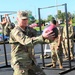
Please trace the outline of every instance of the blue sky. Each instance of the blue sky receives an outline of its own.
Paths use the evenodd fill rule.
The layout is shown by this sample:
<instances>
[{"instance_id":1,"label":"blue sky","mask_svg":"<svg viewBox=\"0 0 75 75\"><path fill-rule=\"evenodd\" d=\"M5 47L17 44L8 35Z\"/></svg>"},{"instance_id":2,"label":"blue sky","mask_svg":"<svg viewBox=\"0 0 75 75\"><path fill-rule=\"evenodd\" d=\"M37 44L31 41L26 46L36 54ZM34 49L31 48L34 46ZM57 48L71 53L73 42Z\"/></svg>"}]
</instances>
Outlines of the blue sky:
<instances>
[{"instance_id":1,"label":"blue sky","mask_svg":"<svg viewBox=\"0 0 75 75\"><path fill-rule=\"evenodd\" d=\"M13 11L24 10L28 10L32 11L33 17L34 15L37 19L38 17L38 8L48 7L51 6L55 6L56 4L59 5L67 3L67 11L72 12L70 13L75 13L75 7L74 9L75 5L75 0L0 0L0 11ZM55 16L57 9L64 11L64 7L59 7L57 8L53 8L45 9L41 11L41 16L42 18L46 18L49 14L54 14ZM1 13L0 12L0 14L1 14Z\"/></svg>"}]
</instances>

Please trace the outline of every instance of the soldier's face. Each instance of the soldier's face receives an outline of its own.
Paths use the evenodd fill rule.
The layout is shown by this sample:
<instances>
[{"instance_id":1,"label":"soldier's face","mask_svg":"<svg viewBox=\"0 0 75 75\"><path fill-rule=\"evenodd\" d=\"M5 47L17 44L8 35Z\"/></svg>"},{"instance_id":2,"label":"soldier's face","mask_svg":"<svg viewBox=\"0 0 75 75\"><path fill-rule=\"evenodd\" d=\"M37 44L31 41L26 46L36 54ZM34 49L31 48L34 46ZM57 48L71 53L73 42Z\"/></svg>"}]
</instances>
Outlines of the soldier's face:
<instances>
[{"instance_id":1,"label":"soldier's face","mask_svg":"<svg viewBox=\"0 0 75 75\"><path fill-rule=\"evenodd\" d=\"M7 18L3 18L2 21L3 22L7 22Z\"/></svg>"},{"instance_id":2,"label":"soldier's face","mask_svg":"<svg viewBox=\"0 0 75 75\"><path fill-rule=\"evenodd\" d=\"M18 18L18 24L23 27L26 27L28 24L28 19L22 19Z\"/></svg>"}]
</instances>

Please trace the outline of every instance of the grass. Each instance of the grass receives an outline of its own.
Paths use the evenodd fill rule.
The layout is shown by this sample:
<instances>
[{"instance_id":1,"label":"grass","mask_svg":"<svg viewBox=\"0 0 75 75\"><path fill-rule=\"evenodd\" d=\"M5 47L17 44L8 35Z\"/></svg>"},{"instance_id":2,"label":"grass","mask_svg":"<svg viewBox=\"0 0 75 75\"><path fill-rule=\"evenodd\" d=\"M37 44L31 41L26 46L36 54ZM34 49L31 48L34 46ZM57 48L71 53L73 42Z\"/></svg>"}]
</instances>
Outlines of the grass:
<instances>
[{"instance_id":1,"label":"grass","mask_svg":"<svg viewBox=\"0 0 75 75\"><path fill-rule=\"evenodd\" d=\"M40 31L40 27L34 27L34 29L37 29L35 30ZM42 30L46 27L45 26L41 26L41 30L44 31ZM64 26L66 24L61 24L61 26ZM75 26L75 23L74 23L71 25Z\"/></svg>"},{"instance_id":2,"label":"grass","mask_svg":"<svg viewBox=\"0 0 75 75\"><path fill-rule=\"evenodd\" d=\"M64 26L66 24L61 24L61 26ZM72 23L73 26L75 26L75 23Z\"/></svg>"},{"instance_id":3,"label":"grass","mask_svg":"<svg viewBox=\"0 0 75 75\"><path fill-rule=\"evenodd\" d=\"M75 23L71 24L74 26L75 26Z\"/></svg>"},{"instance_id":4,"label":"grass","mask_svg":"<svg viewBox=\"0 0 75 75\"><path fill-rule=\"evenodd\" d=\"M37 29L35 30L40 31L40 27L34 27L34 29ZM43 30L45 27L46 26L41 26L41 28L42 32Z\"/></svg>"}]
</instances>

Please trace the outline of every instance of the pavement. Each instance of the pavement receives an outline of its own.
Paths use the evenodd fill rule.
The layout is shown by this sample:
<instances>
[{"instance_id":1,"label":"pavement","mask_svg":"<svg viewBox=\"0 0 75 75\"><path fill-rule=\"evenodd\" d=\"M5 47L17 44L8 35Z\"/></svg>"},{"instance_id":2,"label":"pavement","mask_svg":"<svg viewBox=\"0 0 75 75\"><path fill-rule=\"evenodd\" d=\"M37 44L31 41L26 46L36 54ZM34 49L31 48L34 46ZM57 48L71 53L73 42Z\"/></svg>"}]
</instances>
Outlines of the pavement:
<instances>
[{"instance_id":1,"label":"pavement","mask_svg":"<svg viewBox=\"0 0 75 75\"><path fill-rule=\"evenodd\" d=\"M51 58L47 58L43 60L43 59L40 58L40 55L41 55L41 50L42 50L41 45L40 44L38 44L34 47L34 50L35 50L35 56L38 64L40 65L40 66L44 71L46 73L46 75L75 75L75 59L73 61L71 61L71 69L69 64L70 64L68 60L65 60L63 61L63 66L64 68L63 69L60 69L58 68L58 64L57 64L56 68L50 68L50 65L51 65ZM4 45L0 45L0 75L13 75L13 69L10 67L10 60L11 58L10 57L11 48L10 45L8 44L5 45L6 48L6 53L4 49ZM43 46L43 50L45 46ZM75 52L75 48L74 48L74 52ZM45 67L42 66L45 65ZM5 53L7 54L5 55ZM50 54L50 53L47 53ZM7 58L5 59L5 58ZM7 59L7 60L6 59Z\"/></svg>"}]
</instances>

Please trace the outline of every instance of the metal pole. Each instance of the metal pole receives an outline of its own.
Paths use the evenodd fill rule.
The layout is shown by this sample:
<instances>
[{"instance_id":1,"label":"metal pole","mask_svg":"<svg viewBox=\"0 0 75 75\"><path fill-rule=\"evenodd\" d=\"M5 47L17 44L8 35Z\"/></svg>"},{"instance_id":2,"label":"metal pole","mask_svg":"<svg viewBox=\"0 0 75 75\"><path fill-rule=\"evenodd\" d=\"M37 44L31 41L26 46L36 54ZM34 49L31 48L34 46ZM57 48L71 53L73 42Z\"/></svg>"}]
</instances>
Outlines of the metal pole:
<instances>
[{"instance_id":1,"label":"metal pole","mask_svg":"<svg viewBox=\"0 0 75 75\"><path fill-rule=\"evenodd\" d=\"M58 7L57 7L56 8L56 15L59 15L58 14ZM57 0L55 0L56 2L55 1L56 5L57 6L58 5L57 2ZM58 17L56 16L56 20L58 20Z\"/></svg>"},{"instance_id":2,"label":"metal pole","mask_svg":"<svg viewBox=\"0 0 75 75\"><path fill-rule=\"evenodd\" d=\"M43 67L45 67L44 56L43 45L41 43L41 45L42 57ZM39 22L40 33L40 35L42 31L41 27L41 23L40 19L41 21L40 14L40 8L38 8L38 10Z\"/></svg>"},{"instance_id":3,"label":"metal pole","mask_svg":"<svg viewBox=\"0 0 75 75\"><path fill-rule=\"evenodd\" d=\"M63 6L64 4L60 5L53 6L45 7L39 9L44 9L56 7Z\"/></svg>"},{"instance_id":4,"label":"metal pole","mask_svg":"<svg viewBox=\"0 0 75 75\"><path fill-rule=\"evenodd\" d=\"M40 34L42 32L41 25L41 21L40 12L40 8L38 8L38 12L39 20L39 24Z\"/></svg>"},{"instance_id":5,"label":"metal pole","mask_svg":"<svg viewBox=\"0 0 75 75\"><path fill-rule=\"evenodd\" d=\"M0 13L16 13L18 11L0 11Z\"/></svg>"},{"instance_id":6,"label":"metal pole","mask_svg":"<svg viewBox=\"0 0 75 75\"><path fill-rule=\"evenodd\" d=\"M56 7L56 14L58 13L58 7ZM56 2L56 6L58 5L57 2L57 0L55 0Z\"/></svg>"},{"instance_id":7,"label":"metal pole","mask_svg":"<svg viewBox=\"0 0 75 75\"><path fill-rule=\"evenodd\" d=\"M65 8L66 20L66 27L67 35L67 39L68 51L69 55L68 53L69 57L69 66L71 70L71 66L70 55L70 48L69 41L69 37L68 33L69 35L68 30L68 21L67 10L67 4L65 4Z\"/></svg>"}]
</instances>

